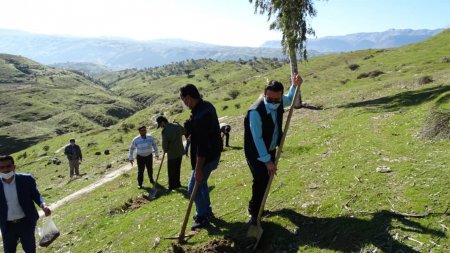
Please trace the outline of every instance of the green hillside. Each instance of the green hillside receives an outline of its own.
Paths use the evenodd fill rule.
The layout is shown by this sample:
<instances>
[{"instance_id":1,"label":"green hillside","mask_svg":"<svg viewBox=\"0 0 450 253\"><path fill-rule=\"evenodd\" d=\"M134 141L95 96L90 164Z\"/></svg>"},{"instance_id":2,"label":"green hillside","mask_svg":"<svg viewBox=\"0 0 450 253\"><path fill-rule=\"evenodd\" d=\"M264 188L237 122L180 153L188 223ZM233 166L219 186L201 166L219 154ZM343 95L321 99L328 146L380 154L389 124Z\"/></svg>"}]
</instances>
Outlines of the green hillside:
<instances>
[{"instance_id":1,"label":"green hillside","mask_svg":"<svg viewBox=\"0 0 450 253\"><path fill-rule=\"evenodd\" d=\"M131 115L141 107L132 100L116 96L111 92L100 86L87 77L68 71L50 68L19 56L0 54L0 153L11 152L16 152L40 141L69 132L84 132L91 129L110 126L122 119Z\"/></svg>"},{"instance_id":2,"label":"green hillside","mask_svg":"<svg viewBox=\"0 0 450 253\"><path fill-rule=\"evenodd\" d=\"M450 252L449 220L450 144L450 62L450 29L424 42L395 49L358 51L312 58L298 66L305 80L302 89L305 107L294 112L285 146L266 206L273 214L263 220L264 235L257 252ZM102 81L116 93L142 102L147 107L108 129L63 135L38 144L15 154L21 171L30 172L37 177L38 184L48 203L52 203L89 184L125 164L128 146L139 124L147 124L155 137L160 138L159 130L155 129L154 116L162 112L172 120L182 121L189 116L178 97L178 87L187 82L198 84L205 99L214 103L221 119L232 126L231 147L223 151L219 168L213 172L210 181L212 207L216 217L210 226L180 246L163 237L176 236L180 230L189 199L182 191L168 194L163 191L167 186L166 163L163 168L159 182L162 186L157 199L149 202L141 197L145 192L136 188L136 169L55 210L54 219L62 234L49 248L41 248L40 252L180 252L204 246L214 239L224 239L233 242L234 252L246 252L249 241L246 237L247 206L251 190L251 176L243 154L243 117L246 110L260 94L267 79L278 79L287 85L289 78L288 64L277 65L275 60L255 59L248 62L210 62L188 73L166 76L153 80L143 71L130 71L127 75L103 77ZM71 136L79 139L85 158L80 170L88 175L68 183L68 165L60 150ZM186 185L191 172L188 161L184 158L182 168L182 185ZM58 166L47 161L55 156L63 162ZM380 166L389 166L391 173L376 172ZM111 155L103 154L107 148Z\"/></svg>"}]
</instances>

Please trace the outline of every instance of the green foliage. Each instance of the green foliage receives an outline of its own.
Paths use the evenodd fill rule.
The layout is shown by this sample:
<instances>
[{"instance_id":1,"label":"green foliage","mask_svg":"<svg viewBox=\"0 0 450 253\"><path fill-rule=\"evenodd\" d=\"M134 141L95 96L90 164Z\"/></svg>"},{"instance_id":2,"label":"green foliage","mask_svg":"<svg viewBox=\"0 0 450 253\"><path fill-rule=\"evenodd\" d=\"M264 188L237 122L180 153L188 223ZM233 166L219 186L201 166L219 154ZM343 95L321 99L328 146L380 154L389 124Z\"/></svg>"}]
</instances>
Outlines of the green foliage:
<instances>
[{"instance_id":1,"label":"green foliage","mask_svg":"<svg viewBox=\"0 0 450 253\"><path fill-rule=\"evenodd\" d=\"M267 13L269 21L274 16L274 20L270 25L270 30L281 30L283 35L281 42L285 53L288 52L291 54L298 51L303 58L307 59L307 51L305 45L307 35L314 35L315 33L311 26L308 23L308 17L312 18L316 16L316 11L314 8L312 0L255 0L255 13L259 11L259 14ZM254 0L250 0L251 4Z\"/></svg>"}]
</instances>

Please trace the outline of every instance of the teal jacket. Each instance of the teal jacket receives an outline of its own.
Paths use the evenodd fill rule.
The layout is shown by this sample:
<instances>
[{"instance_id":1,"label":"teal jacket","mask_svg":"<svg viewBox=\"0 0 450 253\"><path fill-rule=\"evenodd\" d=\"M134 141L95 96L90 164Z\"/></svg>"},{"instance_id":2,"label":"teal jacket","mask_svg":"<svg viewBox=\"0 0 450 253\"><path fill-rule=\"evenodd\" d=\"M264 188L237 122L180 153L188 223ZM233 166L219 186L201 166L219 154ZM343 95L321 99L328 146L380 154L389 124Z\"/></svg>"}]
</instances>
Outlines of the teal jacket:
<instances>
[{"instance_id":1,"label":"teal jacket","mask_svg":"<svg viewBox=\"0 0 450 253\"><path fill-rule=\"evenodd\" d=\"M182 138L185 133L185 130L181 125L177 124L169 123L167 124L166 124L161 133L162 133L162 147L165 153L167 153L167 159L169 160L179 158L184 154L184 148Z\"/></svg>"}]
</instances>

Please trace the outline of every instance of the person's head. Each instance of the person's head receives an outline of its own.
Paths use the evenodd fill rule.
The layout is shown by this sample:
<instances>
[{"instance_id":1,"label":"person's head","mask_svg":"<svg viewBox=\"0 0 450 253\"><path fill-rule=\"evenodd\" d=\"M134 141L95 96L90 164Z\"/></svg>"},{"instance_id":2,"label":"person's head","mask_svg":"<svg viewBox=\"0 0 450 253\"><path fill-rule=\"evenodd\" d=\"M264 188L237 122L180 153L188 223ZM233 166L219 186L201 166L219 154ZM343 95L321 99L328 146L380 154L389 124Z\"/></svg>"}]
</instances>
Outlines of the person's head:
<instances>
[{"instance_id":1,"label":"person's head","mask_svg":"<svg viewBox=\"0 0 450 253\"><path fill-rule=\"evenodd\" d=\"M146 136L147 133L146 126L142 126L138 128L139 134L142 136Z\"/></svg>"},{"instance_id":2,"label":"person's head","mask_svg":"<svg viewBox=\"0 0 450 253\"><path fill-rule=\"evenodd\" d=\"M264 102L268 105L271 110L275 110L278 108L282 101L283 93L283 86L281 82L272 80L268 82L269 83L265 86L264 93Z\"/></svg>"},{"instance_id":3,"label":"person's head","mask_svg":"<svg viewBox=\"0 0 450 253\"><path fill-rule=\"evenodd\" d=\"M232 128L228 125L224 127L226 128L224 129L226 133L229 133L231 129Z\"/></svg>"},{"instance_id":4,"label":"person's head","mask_svg":"<svg viewBox=\"0 0 450 253\"><path fill-rule=\"evenodd\" d=\"M187 107L191 109L194 108L198 101L199 100L201 99L201 96L196 86L192 84L186 84L180 88L180 97L183 102Z\"/></svg>"},{"instance_id":5,"label":"person's head","mask_svg":"<svg viewBox=\"0 0 450 253\"><path fill-rule=\"evenodd\" d=\"M165 126L168 122L167 118L161 115L162 116L158 116L156 120L157 124L157 128L164 127L165 127Z\"/></svg>"},{"instance_id":6,"label":"person's head","mask_svg":"<svg viewBox=\"0 0 450 253\"><path fill-rule=\"evenodd\" d=\"M76 144L75 143L75 138L74 140L73 138L69 140L69 143L72 145Z\"/></svg>"},{"instance_id":7,"label":"person's head","mask_svg":"<svg viewBox=\"0 0 450 253\"><path fill-rule=\"evenodd\" d=\"M6 180L10 179L14 176L16 167L14 163L14 160L12 156L8 155L0 155L0 177Z\"/></svg>"}]
</instances>

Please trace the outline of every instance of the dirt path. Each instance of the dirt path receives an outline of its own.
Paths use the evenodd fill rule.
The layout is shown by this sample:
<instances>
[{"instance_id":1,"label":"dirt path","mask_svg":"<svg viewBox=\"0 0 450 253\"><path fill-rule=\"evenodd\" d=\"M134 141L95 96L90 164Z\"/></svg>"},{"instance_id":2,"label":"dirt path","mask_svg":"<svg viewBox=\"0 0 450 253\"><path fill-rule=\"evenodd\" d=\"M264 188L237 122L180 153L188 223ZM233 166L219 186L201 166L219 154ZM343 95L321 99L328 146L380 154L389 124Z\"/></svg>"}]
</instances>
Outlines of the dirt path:
<instances>
[{"instance_id":1,"label":"dirt path","mask_svg":"<svg viewBox=\"0 0 450 253\"><path fill-rule=\"evenodd\" d=\"M88 193L92 191L98 187L104 184L113 180L123 174L129 171L133 168L131 164L127 164L108 174L107 174L102 178L91 184L55 202L49 205L49 208L53 211L60 207L62 205L68 202L78 198L84 194ZM42 210L40 210L39 213L40 217L44 215Z\"/></svg>"}]
</instances>

